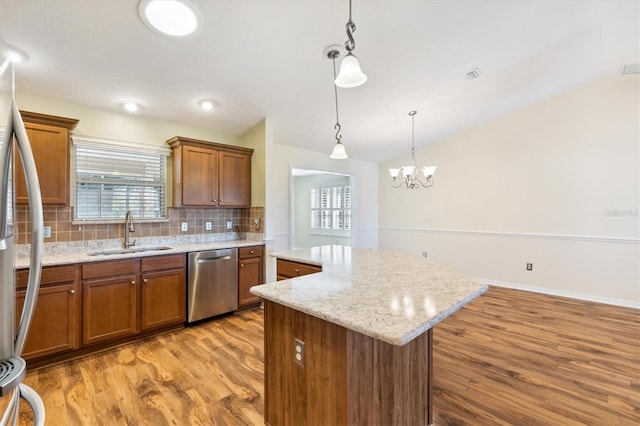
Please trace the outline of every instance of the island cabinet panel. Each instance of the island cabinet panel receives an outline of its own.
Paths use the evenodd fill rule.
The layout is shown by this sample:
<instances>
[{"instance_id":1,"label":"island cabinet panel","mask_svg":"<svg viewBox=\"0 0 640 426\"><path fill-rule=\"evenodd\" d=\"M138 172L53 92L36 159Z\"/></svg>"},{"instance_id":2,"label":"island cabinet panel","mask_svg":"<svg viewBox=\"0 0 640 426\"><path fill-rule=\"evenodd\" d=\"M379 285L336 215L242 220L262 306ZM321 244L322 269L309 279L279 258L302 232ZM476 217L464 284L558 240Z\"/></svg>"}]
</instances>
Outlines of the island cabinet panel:
<instances>
[{"instance_id":1,"label":"island cabinet panel","mask_svg":"<svg viewBox=\"0 0 640 426\"><path fill-rule=\"evenodd\" d=\"M27 133L33 153L38 174L43 205L69 205L70 174L70 131L77 125L78 120L25 111L21 111ZM25 179L23 173L15 173L16 181L16 204L28 204ZM22 170L20 156L15 156L16 170Z\"/></svg>"},{"instance_id":2,"label":"island cabinet panel","mask_svg":"<svg viewBox=\"0 0 640 426\"><path fill-rule=\"evenodd\" d=\"M163 326L182 323L186 318L186 286L185 255L181 254L141 259L142 282L141 309L141 327L143 331Z\"/></svg>"},{"instance_id":3,"label":"island cabinet panel","mask_svg":"<svg viewBox=\"0 0 640 426\"><path fill-rule=\"evenodd\" d=\"M23 358L29 360L44 356L72 350L78 348L79 336L79 320L80 296L75 264L68 266L43 267L41 278L41 285L36 306L22 354ZM19 322L25 298L28 270L18 270L17 275L18 290L16 294L16 327Z\"/></svg>"},{"instance_id":4,"label":"island cabinet panel","mask_svg":"<svg viewBox=\"0 0 640 426\"><path fill-rule=\"evenodd\" d=\"M432 331L430 330L403 346L395 346L265 299L265 422L269 425L316 425L320 424L343 425L367 424L390 425L426 425L432 423L431 396L431 375ZM302 340L305 344L305 366L296 363L294 339Z\"/></svg>"},{"instance_id":5,"label":"island cabinet panel","mask_svg":"<svg viewBox=\"0 0 640 426\"><path fill-rule=\"evenodd\" d=\"M298 262L287 260L281 259L277 259L277 281L283 280L314 273L320 272L323 270L320 266Z\"/></svg>"},{"instance_id":6,"label":"island cabinet panel","mask_svg":"<svg viewBox=\"0 0 640 426\"><path fill-rule=\"evenodd\" d=\"M260 298L251 294L249 291L252 286L258 285L264 283L264 277L263 246L251 246L249 247L242 247L238 249L238 301L239 309L242 309L254 306L258 306L260 302Z\"/></svg>"},{"instance_id":7,"label":"island cabinet panel","mask_svg":"<svg viewBox=\"0 0 640 426\"><path fill-rule=\"evenodd\" d=\"M130 260L116 261L82 264L83 305L82 312L83 324L82 341L83 345L87 345L126 336L132 335L138 332L137 313L138 294L136 285L139 272L139 260Z\"/></svg>"}]
</instances>

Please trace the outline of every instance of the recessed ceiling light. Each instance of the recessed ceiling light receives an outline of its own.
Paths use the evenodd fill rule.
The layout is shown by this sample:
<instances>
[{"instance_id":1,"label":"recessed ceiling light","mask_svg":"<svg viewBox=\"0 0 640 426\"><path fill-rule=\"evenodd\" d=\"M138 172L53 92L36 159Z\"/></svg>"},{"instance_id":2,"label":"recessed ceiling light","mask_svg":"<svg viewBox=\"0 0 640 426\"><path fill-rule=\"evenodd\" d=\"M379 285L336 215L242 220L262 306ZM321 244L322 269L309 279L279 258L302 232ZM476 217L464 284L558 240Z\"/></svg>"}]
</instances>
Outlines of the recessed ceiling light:
<instances>
[{"instance_id":1,"label":"recessed ceiling light","mask_svg":"<svg viewBox=\"0 0 640 426\"><path fill-rule=\"evenodd\" d=\"M139 105L135 101L125 100L120 103L121 105L126 111L131 112L135 112L139 109Z\"/></svg>"},{"instance_id":2,"label":"recessed ceiling light","mask_svg":"<svg viewBox=\"0 0 640 426\"><path fill-rule=\"evenodd\" d=\"M212 110L218 106L218 102L210 99L204 99L200 101L199 102L199 106L203 109L207 111L208 111Z\"/></svg>"},{"instance_id":3,"label":"recessed ceiling light","mask_svg":"<svg viewBox=\"0 0 640 426\"><path fill-rule=\"evenodd\" d=\"M139 13L144 23L153 30L174 37L183 37L194 33L199 26L200 22L200 16L196 9L192 4L185 0L141 0L139 4Z\"/></svg>"},{"instance_id":4,"label":"recessed ceiling light","mask_svg":"<svg viewBox=\"0 0 640 426\"><path fill-rule=\"evenodd\" d=\"M14 63L23 62L27 62L29 59L29 57L25 51L14 46L10 45L8 47L9 53L9 57L10 57L12 62Z\"/></svg>"}]
</instances>

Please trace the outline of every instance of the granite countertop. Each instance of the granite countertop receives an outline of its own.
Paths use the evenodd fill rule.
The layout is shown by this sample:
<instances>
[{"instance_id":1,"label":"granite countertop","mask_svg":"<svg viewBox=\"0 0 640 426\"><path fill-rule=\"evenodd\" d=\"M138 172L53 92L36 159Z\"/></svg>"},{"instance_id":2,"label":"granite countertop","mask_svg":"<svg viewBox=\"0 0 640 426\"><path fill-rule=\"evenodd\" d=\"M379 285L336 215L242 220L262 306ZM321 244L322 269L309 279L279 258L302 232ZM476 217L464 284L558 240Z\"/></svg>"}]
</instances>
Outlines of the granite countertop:
<instances>
[{"instance_id":1,"label":"granite countertop","mask_svg":"<svg viewBox=\"0 0 640 426\"><path fill-rule=\"evenodd\" d=\"M137 239L136 245L131 249L139 249L147 247L170 247L170 249L153 251L141 251L122 254L92 255L88 253L120 249L122 240L106 240L50 245L45 244L45 248L42 266L50 266L80 263L93 262L162 255L229 248L236 248L249 246L264 245L264 239L228 239L208 240L204 238L145 237ZM20 247L14 263L16 268L25 268L29 266L29 248L27 244L26 247Z\"/></svg>"},{"instance_id":2,"label":"granite countertop","mask_svg":"<svg viewBox=\"0 0 640 426\"><path fill-rule=\"evenodd\" d=\"M251 287L250 292L267 300L272 301L394 345L402 346L423 333L486 291L489 286L476 282L471 278L415 254L359 249L337 245L294 250L286 252L272 253L272 257L323 266L322 272L268 284Z\"/></svg>"}]
</instances>

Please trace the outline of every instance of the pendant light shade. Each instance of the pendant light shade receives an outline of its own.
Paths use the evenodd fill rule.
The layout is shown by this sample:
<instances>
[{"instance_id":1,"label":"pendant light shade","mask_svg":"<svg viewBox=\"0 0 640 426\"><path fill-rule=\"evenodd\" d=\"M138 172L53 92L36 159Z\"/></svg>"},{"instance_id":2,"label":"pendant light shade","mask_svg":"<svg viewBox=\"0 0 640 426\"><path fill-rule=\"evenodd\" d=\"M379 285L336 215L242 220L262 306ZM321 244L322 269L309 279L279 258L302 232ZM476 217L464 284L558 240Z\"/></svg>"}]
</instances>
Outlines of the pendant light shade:
<instances>
[{"instance_id":1,"label":"pendant light shade","mask_svg":"<svg viewBox=\"0 0 640 426\"><path fill-rule=\"evenodd\" d=\"M349 159L344 146L339 140L334 146L333 150L330 156L331 159Z\"/></svg>"},{"instance_id":2,"label":"pendant light shade","mask_svg":"<svg viewBox=\"0 0 640 426\"><path fill-rule=\"evenodd\" d=\"M367 76L361 71L360 65L356 56L349 52L342 62L340 68L339 74L334 83L339 87L344 88L352 88L360 86L367 81Z\"/></svg>"}]
</instances>

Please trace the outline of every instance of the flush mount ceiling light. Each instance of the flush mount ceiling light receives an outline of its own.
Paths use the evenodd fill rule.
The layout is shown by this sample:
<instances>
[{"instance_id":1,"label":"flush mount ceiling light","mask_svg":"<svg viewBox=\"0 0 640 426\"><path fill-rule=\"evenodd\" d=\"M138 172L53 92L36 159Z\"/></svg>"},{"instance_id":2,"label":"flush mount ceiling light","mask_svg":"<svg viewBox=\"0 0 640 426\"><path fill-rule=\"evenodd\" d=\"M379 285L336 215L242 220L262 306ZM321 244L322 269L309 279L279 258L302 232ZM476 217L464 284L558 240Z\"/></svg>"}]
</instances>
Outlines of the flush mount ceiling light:
<instances>
[{"instance_id":1,"label":"flush mount ceiling light","mask_svg":"<svg viewBox=\"0 0 640 426\"><path fill-rule=\"evenodd\" d=\"M219 105L217 101L209 99L201 99L198 104L203 110L208 111L215 109Z\"/></svg>"},{"instance_id":2,"label":"flush mount ceiling light","mask_svg":"<svg viewBox=\"0 0 640 426\"><path fill-rule=\"evenodd\" d=\"M355 48L355 41L352 34L356 31L356 27L351 18L352 5L351 0L349 0L349 19L346 25L347 40L344 46L347 51L347 55L343 60L340 67L340 72L335 80L335 84L339 87L344 88L352 88L360 86L367 81L367 77L362 71L357 58L352 52Z\"/></svg>"},{"instance_id":3,"label":"flush mount ceiling light","mask_svg":"<svg viewBox=\"0 0 640 426\"><path fill-rule=\"evenodd\" d=\"M139 109L139 105L136 102L128 100L124 100L119 104L123 107L122 108L129 112L135 112Z\"/></svg>"},{"instance_id":4,"label":"flush mount ceiling light","mask_svg":"<svg viewBox=\"0 0 640 426\"><path fill-rule=\"evenodd\" d=\"M335 82L336 74L336 66L335 61L340 55L340 51L336 47L338 46L330 46L324 51L328 58L332 60L333 64L334 90L335 99L336 121L334 128L336 132L335 136L336 142L330 156L331 159L347 159L348 157L344 146L341 142L342 135L340 135L341 127L339 123L338 105L337 86Z\"/></svg>"},{"instance_id":5,"label":"flush mount ceiling light","mask_svg":"<svg viewBox=\"0 0 640 426\"><path fill-rule=\"evenodd\" d=\"M30 59L29 58L28 54L24 51L23 50L11 45L8 45L9 56L11 60L12 63L26 62Z\"/></svg>"},{"instance_id":6,"label":"flush mount ceiling light","mask_svg":"<svg viewBox=\"0 0 640 426\"><path fill-rule=\"evenodd\" d=\"M138 9L140 17L147 26L153 30L165 35L173 37L183 37L193 34L198 28L200 24L200 16L196 9L192 4L185 0L141 0Z\"/></svg>"},{"instance_id":7,"label":"flush mount ceiling light","mask_svg":"<svg viewBox=\"0 0 640 426\"><path fill-rule=\"evenodd\" d=\"M412 119L412 143L411 154L412 164L398 168L392 168L388 169L393 181L399 180L398 184L393 186L394 188L398 188L404 185L408 189L418 189L421 187L428 188L434 184L432 177L438 167L434 166L427 166L420 169L424 177L422 180L418 175L417 170L418 169L415 157L415 149L414 132L416 110L408 112ZM401 171L402 173L402 179L398 179Z\"/></svg>"}]
</instances>

